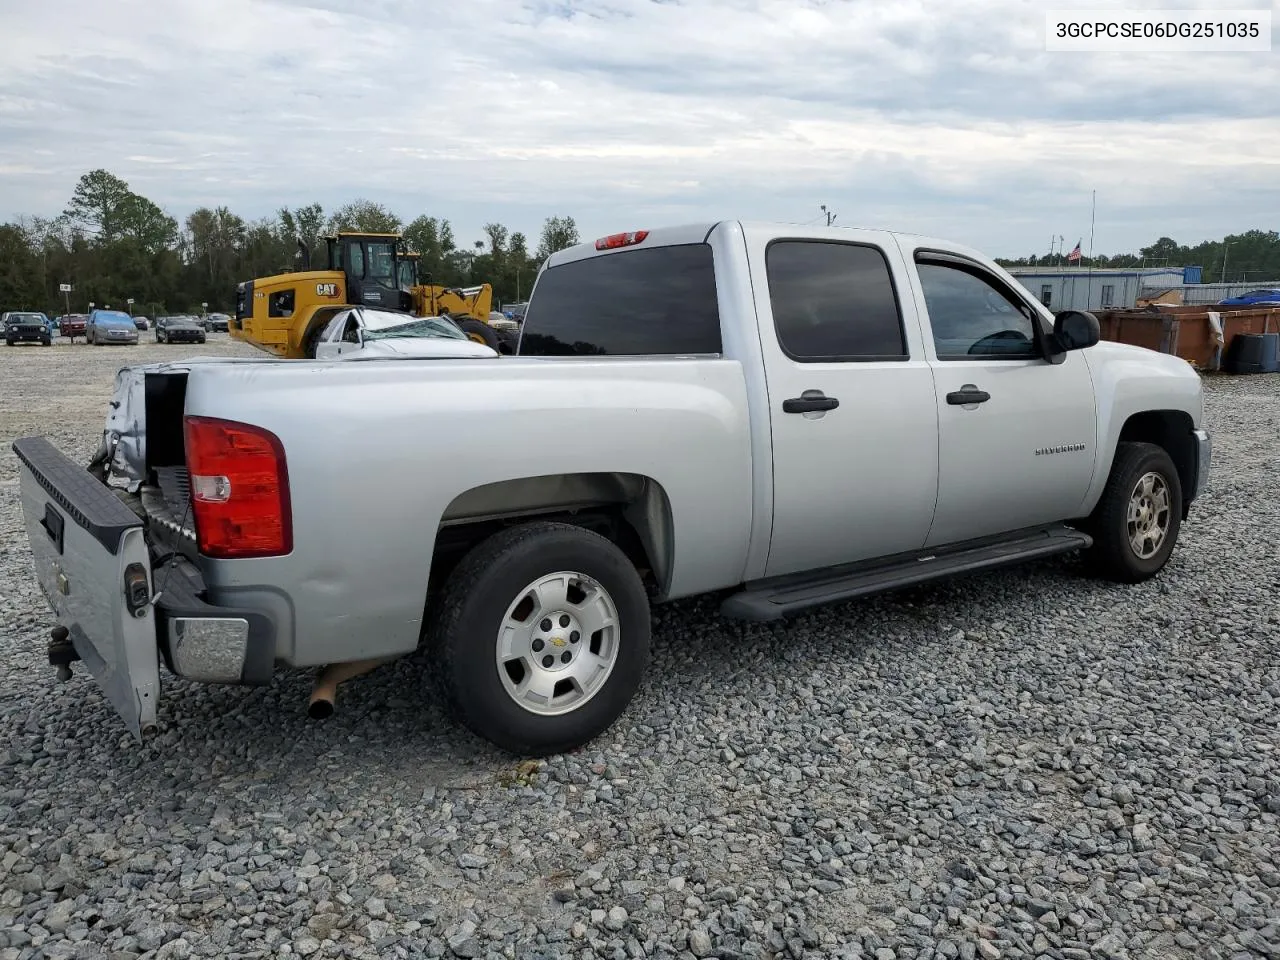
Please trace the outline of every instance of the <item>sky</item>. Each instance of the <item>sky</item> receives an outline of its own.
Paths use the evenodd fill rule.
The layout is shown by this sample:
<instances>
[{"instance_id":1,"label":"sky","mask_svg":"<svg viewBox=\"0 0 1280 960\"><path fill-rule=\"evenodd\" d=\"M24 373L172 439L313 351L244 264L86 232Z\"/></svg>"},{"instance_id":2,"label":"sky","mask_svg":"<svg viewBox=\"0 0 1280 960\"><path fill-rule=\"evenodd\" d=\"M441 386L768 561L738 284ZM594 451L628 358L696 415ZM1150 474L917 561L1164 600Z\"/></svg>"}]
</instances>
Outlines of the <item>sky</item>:
<instances>
[{"instance_id":1,"label":"sky","mask_svg":"<svg viewBox=\"0 0 1280 960\"><path fill-rule=\"evenodd\" d=\"M1048 251L1051 236L1089 243L1091 194L1098 193L1094 250L1129 253L1163 235L1191 244L1248 228L1280 229L1280 0L1199 0L1201 9L1271 9L1275 28L1272 53L1046 53L1044 11L1074 5L1021 0L137 0L0 0L0 219L60 213L81 173L103 166L180 220L197 207L225 205L248 220L314 201L329 209L360 196L385 204L407 221L422 213L450 219L460 245L481 237L481 225L495 220L536 239L544 217L571 214L585 239L622 230L731 218L808 222L826 205L843 225L899 229L967 243L998 257ZM1090 8L1155 8L1142 0L1090 0Z\"/></svg>"}]
</instances>

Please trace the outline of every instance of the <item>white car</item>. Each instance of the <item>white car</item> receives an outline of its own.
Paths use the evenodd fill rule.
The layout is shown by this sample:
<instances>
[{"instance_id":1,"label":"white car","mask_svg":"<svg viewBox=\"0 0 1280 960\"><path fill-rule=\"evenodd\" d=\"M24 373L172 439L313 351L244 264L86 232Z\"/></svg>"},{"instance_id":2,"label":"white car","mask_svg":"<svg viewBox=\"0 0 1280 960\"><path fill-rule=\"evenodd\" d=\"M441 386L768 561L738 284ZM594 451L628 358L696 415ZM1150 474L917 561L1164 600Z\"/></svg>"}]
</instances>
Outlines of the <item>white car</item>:
<instances>
[{"instance_id":1,"label":"white car","mask_svg":"<svg viewBox=\"0 0 1280 960\"><path fill-rule=\"evenodd\" d=\"M469 339L453 321L444 317L421 317L384 310L357 307L337 313L324 331L316 347L316 359L368 359L377 357L450 358L493 358L500 355L490 347Z\"/></svg>"}]
</instances>

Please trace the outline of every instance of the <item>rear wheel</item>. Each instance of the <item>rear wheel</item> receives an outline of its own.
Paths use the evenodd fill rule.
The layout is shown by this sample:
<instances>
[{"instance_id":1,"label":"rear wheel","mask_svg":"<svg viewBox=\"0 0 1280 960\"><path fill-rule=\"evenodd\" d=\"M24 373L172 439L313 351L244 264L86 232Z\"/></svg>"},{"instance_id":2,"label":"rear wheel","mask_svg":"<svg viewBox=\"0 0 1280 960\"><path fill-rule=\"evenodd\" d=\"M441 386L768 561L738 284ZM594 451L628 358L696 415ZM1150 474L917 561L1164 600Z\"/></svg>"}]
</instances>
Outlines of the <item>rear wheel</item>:
<instances>
[{"instance_id":1,"label":"rear wheel","mask_svg":"<svg viewBox=\"0 0 1280 960\"><path fill-rule=\"evenodd\" d=\"M650 633L648 601L636 569L619 548L604 537L570 524L539 522L502 531L472 549L453 572L443 590L430 628L429 647L434 651L445 697L453 712L471 731L516 754L544 755L580 747L604 731L621 715L636 691L648 657Z\"/></svg>"},{"instance_id":2,"label":"rear wheel","mask_svg":"<svg viewBox=\"0 0 1280 960\"><path fill-rule=\"evenodd\" d=\"M1123 442L1118 445L1110 476L1098 505L1086 524L1095 542L1087 555L1098 575L1118 582L1135 583L1151 578L1165 566L1176 544L1182 516L1182 494L1179 476L1171 458L1163 448L1149 443Z\"/></svg>"},{"instance_id":3,"label":"rear wheel","mask_svg":"<svg viewBox=\"0 0 1280 960\"><path fill-rule=\"evenodd\" d=\"M456 321L459 327L468 338L474 341L488 346L496 351L501 351L501 341L497 332L491 325L475 319L469 318Z\"/></svg>"}]
</instances>

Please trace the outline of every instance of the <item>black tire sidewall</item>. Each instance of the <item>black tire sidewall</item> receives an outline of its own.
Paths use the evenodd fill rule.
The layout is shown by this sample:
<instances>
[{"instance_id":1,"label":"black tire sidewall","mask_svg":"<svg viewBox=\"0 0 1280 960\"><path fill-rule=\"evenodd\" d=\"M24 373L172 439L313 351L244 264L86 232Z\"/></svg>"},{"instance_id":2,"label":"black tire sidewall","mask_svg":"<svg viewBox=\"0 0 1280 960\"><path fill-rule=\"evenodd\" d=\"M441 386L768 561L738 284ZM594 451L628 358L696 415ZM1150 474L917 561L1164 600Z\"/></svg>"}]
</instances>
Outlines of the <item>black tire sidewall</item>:
<instances>
[{"instance_id":1,"label":"black tire sidewall","mask_svg":"<svg viewBox=\"0 0 1280 960\"><path fill-rule=\"evenodd\" d=\"M1107 487L1094 524L1097 544L1114 576L1131 581L1144 580L1157 573L1167 564L1179 536L1182 510L1182 495L1180 479L1172 460L1164 449L1150 444L1125 444L1118 450L1116 467ZM1148 472L1158 472L1165 480L1170 496L1170 519L1164 542L1154 556L1145 559L1138 557L1132 549L1127 530L1127 507L1135 485Z\"/></svg>"},{"instance_id":2,"label":"black tire sidewall","mask_svg":"<svg viewBox=\"0 0 1280 960\"><path fill-rule=\"evenodd\" d=\"M460 329L467 334L474 333L482 337L485 345L501 353L501 341L495 328L481 321L472 318L461 321L457 321Z\"/></svg>"},{"instance_id":3,"label":"black tire sidewall","mask_svg":"<svg viewBox=\"0 0 1280 960\"><path fill-rule=\"evenodd\" d=\"M648 658L650 635L648 598L632 564L611 542L583 530L560 528L518 541L495 558L487 558L482 572L470 578L447 628L451 635L442 639L447 690L451 693L452 708L471 730L506 749L519 754L546 754L572 748L597 736L621 715L637 690ZM604 686L580 708L559 716L542 716L524 709L512 699L503 685L494 653L499 627L507 609L524 588L541 577L557 571L573 571L594 579L608 592L616 607L620 621L618 658Z\"/></svg>"}]
</instances>

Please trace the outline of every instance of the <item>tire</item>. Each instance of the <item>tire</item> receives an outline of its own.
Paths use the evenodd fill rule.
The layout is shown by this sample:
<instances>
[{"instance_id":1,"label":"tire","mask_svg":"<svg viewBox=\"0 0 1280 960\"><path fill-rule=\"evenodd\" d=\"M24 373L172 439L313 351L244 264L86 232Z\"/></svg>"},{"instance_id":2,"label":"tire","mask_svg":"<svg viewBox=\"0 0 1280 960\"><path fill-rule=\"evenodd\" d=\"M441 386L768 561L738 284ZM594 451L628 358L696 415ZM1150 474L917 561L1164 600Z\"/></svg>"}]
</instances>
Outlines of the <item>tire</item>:
<instances>
[{"instance_id":1,"label":"tire","mask_svg":"<svg viewBox=\"0 0 1280 960\"><path fill-rule=\"evenodd\" d=\"M499 345L498 349L501 354L509 356L515 354L519 343L519 332L515 331L497 330Z\"/></svg>"},{"instance_id":2,"label":"tire","mask_svg":"<svg viewBox=\"0 0 1280 960\"><path fill-rule=\"evenodd\" d=\"M428 648L433 651L443 697L454 714L470 731L517 755L543 756L583 746L613 724L626 708L638 688L649 655L650 621L647 595L633 564L612 541L584 529L564 523L537 522L503 530L474 547L453 571L438 598L428 631ZM532 589L541 583L545 592L563 597L546 608L536 606ZM506 642L516 646L506 661L498 652L504 623L514 629ZM532 680L552 695L543 701L518 688ZM579 593L599 601L579 609ZM593 623L609 623L612 610L612 624L590 632Z\"/></svg>"},{"instance_id":3,"label":"tire","mask_svg":"<svg viewBox=\"0 0 1280 960\"><path fill-rule=\"evenodd\" d=\"M1138 583L1156 575L1166 564L1177 542L1182 516L1182 494L1179 476L1171 458L1163 448L1149 443L1123 442L1118 445L1111 472L1101 498L1086 526L1095 542L1086 556L1095 573L1106 579L1123 583ZM1130 522L1131 503L1137 516ZM1155 532L1162 532L1156 544Z\"/></svg>"},{"instance_id":4,"label":"tire","mask_svg":"<svg viewBox=\"0 0 1280 960\"><path fill-rule=\"evenodd\" d=\"M501 352L501 341L497 331L487 323L471 318L466 318L455 321L464 334L471 340L485 344L496 351Z\"/></svg>"}]
</instances>

